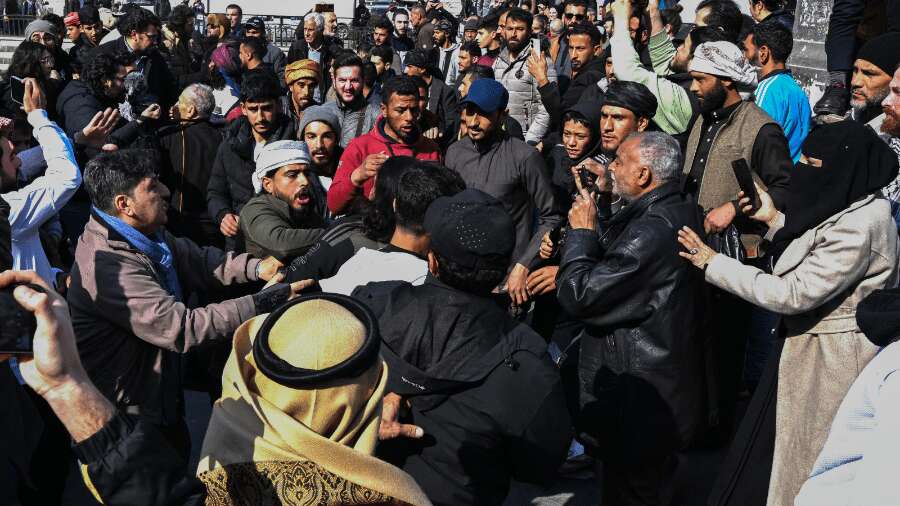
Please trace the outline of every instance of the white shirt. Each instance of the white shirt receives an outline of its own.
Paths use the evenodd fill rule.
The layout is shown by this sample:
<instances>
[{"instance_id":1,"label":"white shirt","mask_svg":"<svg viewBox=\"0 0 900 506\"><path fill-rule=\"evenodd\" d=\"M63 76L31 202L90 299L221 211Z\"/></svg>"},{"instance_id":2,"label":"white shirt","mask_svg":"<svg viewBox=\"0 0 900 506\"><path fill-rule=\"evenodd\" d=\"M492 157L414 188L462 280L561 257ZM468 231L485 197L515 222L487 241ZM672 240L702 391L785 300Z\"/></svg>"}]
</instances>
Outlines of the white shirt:
<instances>
[{"instance_id":1,"label":"white shirt","mask_svg":"<svg viewBox=\"0 0 900 506\"><path fill-rule=\"evenodd\" d=\"M416 286L423 284L428 272L428 266L426 261L412 254L403 252L387 252L363 248L342 265L335 276L319 281L319 285L324 292L338 293L346 295L350 295L356 287L365 285L371 282L392 281L404 281Z\"/></svg>"},{"instance_id":2,"label":"white shirt","mask_svg":"<svg viewBox=\"0 0 900 506\"><path fill-rule=\"evenodd\" d=\"M12 242L13 268L17 270L35 270L39 276L52 286L56 283L54 274L40 241L39 230L42 225L55 216L74 194L82 181L82 175L75 160L74 149L62 130L53 122L48 119L46 110L35 110L28 114L28 120L33 128L33 135L40 145L47 167L43 175L37 178L23 188L0 195L10 206L9 222L11 229Z\"/></svg>"}]
</instances>

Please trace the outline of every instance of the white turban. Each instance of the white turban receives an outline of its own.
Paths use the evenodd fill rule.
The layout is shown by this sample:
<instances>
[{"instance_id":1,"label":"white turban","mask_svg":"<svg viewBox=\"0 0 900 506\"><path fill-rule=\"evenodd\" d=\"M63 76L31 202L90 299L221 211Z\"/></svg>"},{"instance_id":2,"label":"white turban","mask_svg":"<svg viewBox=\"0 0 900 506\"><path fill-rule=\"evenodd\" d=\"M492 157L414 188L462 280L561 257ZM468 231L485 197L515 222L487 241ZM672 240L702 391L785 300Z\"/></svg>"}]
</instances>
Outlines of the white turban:
<instances>
[{"instance_id":1,"label":"white turban","mask_svg":"<svg viewBox=\"0 0 900 506\"><path fill-rule=\"evenodd\" d=\"M728 79L734 82L738 90L743 95L753 91L757 84L757 71L746 59L739 48L733 43L726 41L717 41L715 42L706 42L697 47L689 67L689 71L704 73Z\"/></svg>"},{"instance_id":2,"label":"white turban","mask_svg":"<svg viewBox=\"0 0 900 506\"><path fill-rule=\"evenodd\" d=\"M282 140L266 144L262 148L257 151L255 163L256 163L256 168L252 175L252 182L256 193L262 192L262 178L271 172L290 164L310 164L310 155L306 143L292 140Z\"/></svg>"}]
</instances>

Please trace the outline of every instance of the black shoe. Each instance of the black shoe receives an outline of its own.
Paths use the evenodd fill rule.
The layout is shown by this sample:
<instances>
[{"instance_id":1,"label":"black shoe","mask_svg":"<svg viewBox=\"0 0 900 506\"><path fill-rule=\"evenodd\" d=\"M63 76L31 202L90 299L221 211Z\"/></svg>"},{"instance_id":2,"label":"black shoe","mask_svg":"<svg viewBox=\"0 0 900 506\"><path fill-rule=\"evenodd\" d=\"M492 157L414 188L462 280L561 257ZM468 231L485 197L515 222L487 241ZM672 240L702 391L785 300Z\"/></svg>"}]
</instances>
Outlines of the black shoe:
<instances>
[{"instance_id":1,"label":"black shoe","mask_svg":"<svg viewBox=\"0 0 900 506\"><path fill-rule=\"evenodd\" d=\"M825 91L822 97L816 104L813 110L815 115L826 115L845 116L849 110L850 104L850 91L844 84L831 84Z\"/></svg>"}]
</instances>

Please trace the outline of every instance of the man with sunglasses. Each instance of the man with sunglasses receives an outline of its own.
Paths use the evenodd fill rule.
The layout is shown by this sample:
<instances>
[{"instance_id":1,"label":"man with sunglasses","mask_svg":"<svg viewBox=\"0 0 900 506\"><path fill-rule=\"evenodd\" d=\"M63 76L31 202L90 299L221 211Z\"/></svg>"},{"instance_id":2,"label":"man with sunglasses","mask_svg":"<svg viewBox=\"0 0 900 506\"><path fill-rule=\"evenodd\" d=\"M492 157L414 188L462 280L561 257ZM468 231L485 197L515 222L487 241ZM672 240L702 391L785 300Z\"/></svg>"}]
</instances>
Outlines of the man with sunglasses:
<instances>
[{"instance_id":1,"label":"man with sunglasses","mask_svg":"<svg viewBox=\"0 0 900 506\"><path fill-rule=\"evenodd\" d=\"M565 4L563 16L562 17L566 30L573 26L586 20L588 5L586 0L568 0ZM571 60L568 48L568 42L566 37L560 38L560 48L558 53L554 62L559 76L572 77L572 67Z\"/></svg>"},{"instance_id":2,"label":"man with sunglasses","mask_svg":"<svg viewBox=\"0 0 900 506\"><path fill-rule=\"evenodd\" d=\"M148 10L138 8L129 10L117 23L121 37L102 44L91 53L89 60L96 54L134 54L137 68L133 71L143 75L148 88L148 94L152 95L158 99L158 103L163 111L168 111L177 99L178 90L173 85L176 81L170 71L167 63L157 48L161 26L161 22L159 18Z\"/></svg>"}]
</instances>

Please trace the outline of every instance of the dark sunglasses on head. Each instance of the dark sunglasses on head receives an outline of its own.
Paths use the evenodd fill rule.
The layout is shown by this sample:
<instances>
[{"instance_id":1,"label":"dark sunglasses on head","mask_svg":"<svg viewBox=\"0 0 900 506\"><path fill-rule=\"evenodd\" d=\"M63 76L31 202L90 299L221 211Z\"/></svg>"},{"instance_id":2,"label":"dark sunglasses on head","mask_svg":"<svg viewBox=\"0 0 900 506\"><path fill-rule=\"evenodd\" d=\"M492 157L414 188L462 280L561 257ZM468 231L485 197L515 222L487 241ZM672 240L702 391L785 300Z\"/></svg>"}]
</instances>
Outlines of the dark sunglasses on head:
<instances>
[{"instance_id":1,"label":"dark sunglasses on head","mask_svg":"<svg viewBox=\"0 0 900 506\"><path fill-rule=\"evenodd\" d=\"M582 14L566 13L564 14L565 18L570 19L574 18L578 21L581 21L586 19L586 15Z\"/></svg>"}]
</instances>

